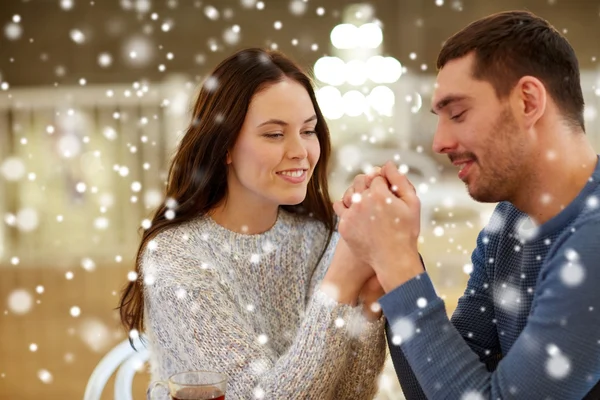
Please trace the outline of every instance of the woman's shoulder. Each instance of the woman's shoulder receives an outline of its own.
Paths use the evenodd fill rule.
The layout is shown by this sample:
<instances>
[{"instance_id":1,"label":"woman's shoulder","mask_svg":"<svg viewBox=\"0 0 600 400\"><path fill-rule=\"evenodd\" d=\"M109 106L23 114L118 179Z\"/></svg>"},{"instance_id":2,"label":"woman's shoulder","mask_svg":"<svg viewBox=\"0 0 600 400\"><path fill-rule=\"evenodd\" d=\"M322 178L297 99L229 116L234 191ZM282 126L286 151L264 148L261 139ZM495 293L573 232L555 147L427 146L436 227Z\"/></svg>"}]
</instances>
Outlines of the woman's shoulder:
<instances>
[{"instance_id":1,"label":"woman's shoulder","mask_svg":"<svg viewBox=\"0 0 600 400\"><path fill-rule=\"evenodd\" d=\"M141 261L142 269L146 274L151 273L155 278L166 277L175 277L189 274L190 270L198 270L198 268L209 264L207 242L200 239L202 228L202 223L197 220L191 220L167 227L158 233L146 243L142 253Z\"/></svg>"},{"instance_id":2,"label":"woman's shoulder","mask_svg":"<svg viewBox=\"0 0 600 400\"><path fill-rule=\"evenodd\" d=\"M196 247L203 242L200 238L203 228L203 219L194 219L192 220L186 221L166 227L156 234L147 244L147 248L151 250L176 250L184 253L179 255L184 255L186 251Z\"/></svg>"}]
</instances>

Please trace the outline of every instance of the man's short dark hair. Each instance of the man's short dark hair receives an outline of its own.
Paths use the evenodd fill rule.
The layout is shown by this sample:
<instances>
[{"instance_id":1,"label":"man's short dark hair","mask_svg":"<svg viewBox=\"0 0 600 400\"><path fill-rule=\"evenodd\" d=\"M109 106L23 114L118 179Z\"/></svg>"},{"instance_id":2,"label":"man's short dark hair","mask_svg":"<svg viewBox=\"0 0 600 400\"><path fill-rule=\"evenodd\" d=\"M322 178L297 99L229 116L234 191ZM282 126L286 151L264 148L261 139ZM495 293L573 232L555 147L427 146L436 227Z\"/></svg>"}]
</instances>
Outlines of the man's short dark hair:
<instances>
[{"instance_id":1,"label":"man's short dark hair","mask_svg":"<svg viewBox=\"0 0 600 400\"><path fill-rule=\"evenodd\" d=\"M540 80L570 125L585 130L583 114L584 104L580 81L579 63L572 47L564 36L545 20L527 11L509 11L494 14L476 21L455 34L445 42L437 60L438 70L451 60L461 58L474 51L475 61L472 73L475 79L483 80L492 84L499 98L505 98L523 76L533 76Z\"/></svg>"}]
</instances>

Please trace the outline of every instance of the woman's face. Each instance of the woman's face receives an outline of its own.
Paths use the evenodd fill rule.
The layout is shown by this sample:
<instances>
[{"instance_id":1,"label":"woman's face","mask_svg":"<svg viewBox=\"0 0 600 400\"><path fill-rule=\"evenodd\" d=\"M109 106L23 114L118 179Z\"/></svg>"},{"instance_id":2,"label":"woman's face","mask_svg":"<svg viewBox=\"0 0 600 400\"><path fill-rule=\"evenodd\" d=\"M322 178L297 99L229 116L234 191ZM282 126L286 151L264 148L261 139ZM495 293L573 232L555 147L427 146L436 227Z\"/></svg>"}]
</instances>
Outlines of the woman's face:
<instances>
[{"instance_id":1,"label":"woman's face","mask_svg":"<svg viewBox=\"0 0 600 400\"><path fill-rule=\"evenodd\" d=\"M317 119L311 99L305 88L297 82L286 78L279 82L268 86L254 95L249 106L241 131L235 144L227 156L228 170L228 197L236 197L250 204L296 205L302 202L306 196L307 186L320 156L320 145L315 129Z\"/></svg>"}]
</instances>

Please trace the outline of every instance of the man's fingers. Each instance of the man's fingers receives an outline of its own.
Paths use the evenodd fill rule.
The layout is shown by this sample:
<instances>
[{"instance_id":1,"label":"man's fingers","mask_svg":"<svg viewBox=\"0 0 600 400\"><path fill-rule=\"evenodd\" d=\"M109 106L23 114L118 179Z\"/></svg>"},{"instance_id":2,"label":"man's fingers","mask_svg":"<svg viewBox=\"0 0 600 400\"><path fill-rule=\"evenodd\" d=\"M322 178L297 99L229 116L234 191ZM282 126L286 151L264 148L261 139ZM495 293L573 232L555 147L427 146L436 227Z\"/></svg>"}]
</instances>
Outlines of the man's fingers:
<instances>
[{"instance_id":1,"label":"man's fingers","mask_svg":"<svg viewBox=\"0 0 600 400\"><path fill-rule=\"evenodd\" d=\"M416 197L416 190L415 188L405 175L401 174L396 167L391 161L385 164L382 170L382 175L386 178L390 185L393 193L404 200L410 200Z\"/></svg>"},{"instance_id":2,"label":"man's fingers","mask_svg":"<svg viewBox=\"0 0 600 400\"><path fill-rule=\"evenodd\" d=\"M396 194L391 191L389 182L383 177L379 176L374 179L369 190L370 192L379 196L383 196L386 198L386 202L390 203Z\"/></svg>"},{"instance_id":3,"label":"man's fingers","mask_svg":"<svg viewBox=\"0 0 600 400\"><path fill-rule=\"evenodd\" d=\"M378 176L381 176L381 168L379 167L373 167L371 171L367 174L365 176L365 184L366 188L369 188L374 178Z\"/></svg>"}]
</instances>

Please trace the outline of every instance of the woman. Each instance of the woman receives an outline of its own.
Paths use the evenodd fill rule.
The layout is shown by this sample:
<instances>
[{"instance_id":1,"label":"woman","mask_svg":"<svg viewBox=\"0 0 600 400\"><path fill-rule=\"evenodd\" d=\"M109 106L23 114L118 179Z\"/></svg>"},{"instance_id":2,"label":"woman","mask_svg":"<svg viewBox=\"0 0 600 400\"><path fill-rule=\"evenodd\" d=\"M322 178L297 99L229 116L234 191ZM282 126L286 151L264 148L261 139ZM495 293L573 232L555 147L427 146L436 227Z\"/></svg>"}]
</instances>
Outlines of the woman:
<instances>
[{"instance_id":1,"label":"woman","mask_svg":"<svg viewBox=\"0 0 600 400\"><path fill-rule=\"evenodd\" d=\"M369 309L382 292L370 266L359 264L335 231L334 213L327 189L326 167L330 152L329 133L309 79L295 64L279 53L247 48L222 61L202 87L194 107L193 120L181 142L170 169L166 195L168 201L156 211L151 227L144 232L136 263L139 280L128 285L121 300L121 318L127 329L146 333L151 345L151 369L154 380L163 380L175 373L192 370L214 370L228 375L227 399L369 399L375 395L377 378L383 366L385 354L384 323L380 313Z\"/></svg>"}]
</instances>

